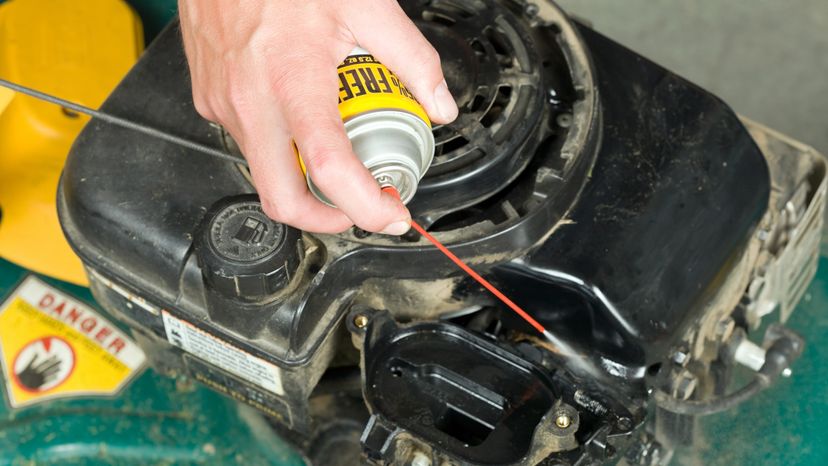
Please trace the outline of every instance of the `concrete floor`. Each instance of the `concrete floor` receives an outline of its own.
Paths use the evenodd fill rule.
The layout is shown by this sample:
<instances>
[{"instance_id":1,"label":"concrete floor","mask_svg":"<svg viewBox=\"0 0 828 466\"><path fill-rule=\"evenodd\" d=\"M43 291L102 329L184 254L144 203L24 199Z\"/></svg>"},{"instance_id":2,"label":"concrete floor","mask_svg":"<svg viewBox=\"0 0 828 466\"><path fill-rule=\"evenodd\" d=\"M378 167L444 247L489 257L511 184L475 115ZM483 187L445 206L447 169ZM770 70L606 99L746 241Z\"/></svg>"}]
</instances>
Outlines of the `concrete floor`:
<instances>
[{"instance_id":1,"label":"concrete floor","mask_svg":"<svg viewBox=\"0 0 828 466\"><path fill-rule=\"evenodd\" d=\"M592 23L595 29L720 96L738 112L809 144L828 154L828 0L729 0L660 1L646 0L559 0L559 4L568 11Z\"/></svg>"}]
</instances>

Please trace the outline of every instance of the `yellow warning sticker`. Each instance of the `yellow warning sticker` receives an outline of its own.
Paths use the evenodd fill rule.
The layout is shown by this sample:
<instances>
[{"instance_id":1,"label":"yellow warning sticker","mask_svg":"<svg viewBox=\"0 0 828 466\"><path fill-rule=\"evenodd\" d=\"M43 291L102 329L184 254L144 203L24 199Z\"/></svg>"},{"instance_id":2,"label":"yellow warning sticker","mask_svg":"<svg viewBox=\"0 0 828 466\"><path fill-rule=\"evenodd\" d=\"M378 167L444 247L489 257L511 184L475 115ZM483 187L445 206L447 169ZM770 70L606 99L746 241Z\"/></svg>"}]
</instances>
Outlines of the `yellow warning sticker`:
<instances>
[{"instance_id":1,"label":"yellow warning sticker","mask_svg":"<svg viewBox=\"0 0 828 466\"><path fill-rule=\"evenodd\" d=\"M91 308L48 285L34 276L27 277L0 308L0 357L10 403L13 409L49 399L82 396L103 396L115 394L141 369L145 361L145 354L127 335Z\"/></svg>"}]
</instances>

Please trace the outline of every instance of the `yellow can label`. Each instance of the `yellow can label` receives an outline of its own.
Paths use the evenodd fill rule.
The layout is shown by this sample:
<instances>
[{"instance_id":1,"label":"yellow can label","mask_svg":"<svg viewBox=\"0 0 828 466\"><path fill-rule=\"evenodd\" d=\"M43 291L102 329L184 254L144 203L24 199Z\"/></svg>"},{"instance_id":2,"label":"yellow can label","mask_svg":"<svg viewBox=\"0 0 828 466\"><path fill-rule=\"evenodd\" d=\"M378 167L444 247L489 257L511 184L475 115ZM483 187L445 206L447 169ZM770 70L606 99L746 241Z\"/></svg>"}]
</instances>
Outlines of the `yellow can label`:
<instances>
[{"instance_id":1,"label":"yellow can label","mask_svg":"<svg viewBox=\"0 0 828 466\"><path fill-rule=\"evenodd\" d=\"M411 93L389 69L379 62L371 54L348 56L338 68L338 75L340 83L339 96L339 108L342 118L346 121L354 116L377 110L400 110L414 114L431 126L430 120L423 108Z\"/></svg>"},{"instance_id":2,"label":"yellow can label","mask_svg":"<svg viewBox=\"0 0 828 466\"><path fill-rule=\"evenodd\" d=\"M339 112L343 121L347 121L356 116L377 110L396 110L410 113L421 119L431 128L431 123L426 112L410 91L404 85L397 76L370 54L355 54L347 57L337 69L340 85L338 103ZM307 169L295 143L293 147L298 159L302 172L307 175Z\"/></svg>"}]
</instances>

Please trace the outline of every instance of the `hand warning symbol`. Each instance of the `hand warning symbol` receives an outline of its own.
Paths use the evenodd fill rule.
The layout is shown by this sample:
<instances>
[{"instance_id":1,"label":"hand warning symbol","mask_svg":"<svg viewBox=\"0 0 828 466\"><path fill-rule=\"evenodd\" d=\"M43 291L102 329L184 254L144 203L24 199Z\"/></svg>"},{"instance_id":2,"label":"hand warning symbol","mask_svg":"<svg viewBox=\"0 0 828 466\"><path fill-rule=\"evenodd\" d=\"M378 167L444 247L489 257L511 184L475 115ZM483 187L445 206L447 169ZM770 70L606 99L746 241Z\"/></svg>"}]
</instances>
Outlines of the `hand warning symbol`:
<instances>
[{"instance_id":1,"label":"hand warning symbol","mask_svg":"<svg viewBox=\"0 0 828 466\"><path fill-rule=\"evenodd\" d=\"M61 338L54 336L50 336L31 341L16 356L13 366L14 380L24 390L31 392L42 392L52 389L67 380L74 367L75 361L74 352L69 344Z\"/></svg>"},{"instance_id":2,"label":"hand warning symbol","mask_svg":"<svg viewBox=\"0 0 828 466\"><path fill-rule=\"evenodd\" d=\"M60 371L61 361L56 355L54 355L42 361L39 361L39 354L33 354L29 362L21 372L16 374L17 378L23 386L32 390L38 391L49 382L53 381Z\"/></svg>"}]
</instances>

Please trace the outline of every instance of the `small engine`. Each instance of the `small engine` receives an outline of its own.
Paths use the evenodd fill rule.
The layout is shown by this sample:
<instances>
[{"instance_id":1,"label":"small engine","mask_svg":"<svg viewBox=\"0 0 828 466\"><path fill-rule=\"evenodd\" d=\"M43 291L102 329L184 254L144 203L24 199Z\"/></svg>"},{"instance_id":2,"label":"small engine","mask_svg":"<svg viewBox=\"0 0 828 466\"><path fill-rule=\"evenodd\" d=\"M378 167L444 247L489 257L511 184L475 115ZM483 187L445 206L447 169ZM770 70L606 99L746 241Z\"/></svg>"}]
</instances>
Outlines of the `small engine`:
<instances>
[{"instance_id":1,"label":"small engine","mask_svg":"<svg viewBox=\"0 0 828 466\"><path fill-rule=\"evenodd\" d=\"M811 149L737 115L718 98L570 18L552 3L517 0L400 0L400 4L441 54L446 78L462 112L454 123L435 127L436 157L409 207L415 219L550 330L552 342L542 338L415 233L393 238L355 229L339 235L315 235L273 222L263 212L245 165L215 158L95 120L75 142L63 175L58 202L64 232L87 268L93 293L101 305L127 322L159 371L187 376L257 409L314 464L516 465L665 464L696 416L730 409L790 373L789 365L802 352L803 340L783 326L815 273L825 205L825 159ZM159 37L104 105L106 112L166 130L215 148L238 151L227 133L196 115L179 29L174 23ZM746 365L755 376L739 389L729 387L733 367Z\"/></svg>"}]
</instances>

